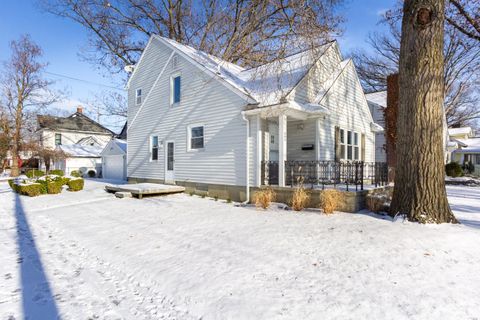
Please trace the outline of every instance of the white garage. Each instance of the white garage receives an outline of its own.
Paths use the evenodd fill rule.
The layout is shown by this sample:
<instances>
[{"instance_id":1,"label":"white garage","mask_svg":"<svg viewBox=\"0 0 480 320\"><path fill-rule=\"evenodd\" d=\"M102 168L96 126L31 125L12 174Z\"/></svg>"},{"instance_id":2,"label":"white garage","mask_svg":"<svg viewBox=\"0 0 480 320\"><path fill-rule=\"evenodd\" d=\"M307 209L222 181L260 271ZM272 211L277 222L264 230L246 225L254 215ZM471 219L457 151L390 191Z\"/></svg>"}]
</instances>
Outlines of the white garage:
<instances>
[{"instance_id":1,"label":"white garage","mask_svg":"<svg viewBox=\"0 0 480 320\"><path fill-rule=\"evenodd\" d=\"M107 179L126 180L127 175L126 168L127 168L126 161L127 144L125 140L113 139L106 146L101 153L102 157L102 174L103 178Z\"/></svg>"}]
</instances>

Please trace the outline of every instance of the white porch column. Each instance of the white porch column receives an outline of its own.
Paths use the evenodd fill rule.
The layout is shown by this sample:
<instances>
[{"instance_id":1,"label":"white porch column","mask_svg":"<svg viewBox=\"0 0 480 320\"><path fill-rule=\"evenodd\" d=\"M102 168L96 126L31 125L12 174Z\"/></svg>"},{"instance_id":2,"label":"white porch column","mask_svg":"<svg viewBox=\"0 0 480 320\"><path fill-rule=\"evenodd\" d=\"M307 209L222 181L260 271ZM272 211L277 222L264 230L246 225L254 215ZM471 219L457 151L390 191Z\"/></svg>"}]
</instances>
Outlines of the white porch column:
<instances>
[{"instance_id":1,"label":"white porch column","mask_svg":"<svg viewBox=\"0 0 480 320\"><path fill-rule=\"evenodd\" d=\"M255 181L255 185L258 187L262 186L261 185L261 176L262 154L262 130L261 119L260 115L257 115L256 120L256 152Z\"/></svg>"},{"instance_id":2,"label":"white porch column","mask_svg":"<svg viewBox=\"0 0 480 320\"><path fill-rule=\"evenodd\" d=\"M279 173L278 177L279 181L279 186L284 188L285 184L285 162L287 159L287 117L285 114L281 114L278 118L279 126L278 124L279 132L278 136L279 140Z\"/></svg>"}]
</instances>

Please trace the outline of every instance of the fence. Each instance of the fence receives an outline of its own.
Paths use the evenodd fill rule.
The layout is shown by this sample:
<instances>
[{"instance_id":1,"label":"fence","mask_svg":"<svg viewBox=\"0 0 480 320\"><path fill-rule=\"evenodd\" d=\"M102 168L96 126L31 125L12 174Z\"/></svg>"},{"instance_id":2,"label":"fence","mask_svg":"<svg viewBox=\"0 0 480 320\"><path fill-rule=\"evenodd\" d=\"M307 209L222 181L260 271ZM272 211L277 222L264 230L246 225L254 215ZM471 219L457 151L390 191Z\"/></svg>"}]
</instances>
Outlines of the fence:
<instances>
[{"instance_id":1,"label":"fence","mask_svg":"<svg viewBox=\"0 0 480 320\"><path fill-rule=\"evenodd\" d=\"M305 185L320 186L324 189L326 185L331 185L336 188L339 185L345 185L347 190L351 187L355 186L355 190L363 190L365 185L383 186L387 184L388 172L387 163L379 162L347 161L338 162L334 161L285 161L285 169L286 185L293 186L301 182ZM263 161L261 170L262 174L261 179L263 185L278 185L278 162L274 161Z\"/></svg>"}]
</instances>

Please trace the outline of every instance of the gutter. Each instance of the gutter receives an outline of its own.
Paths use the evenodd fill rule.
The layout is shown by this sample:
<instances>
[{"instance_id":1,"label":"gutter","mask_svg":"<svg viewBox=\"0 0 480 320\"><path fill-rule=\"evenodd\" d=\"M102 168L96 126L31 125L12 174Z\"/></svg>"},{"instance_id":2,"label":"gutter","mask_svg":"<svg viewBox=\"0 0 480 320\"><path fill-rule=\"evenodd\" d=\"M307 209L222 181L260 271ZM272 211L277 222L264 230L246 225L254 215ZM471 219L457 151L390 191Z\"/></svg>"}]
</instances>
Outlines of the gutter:
<instances>
[{"instance_id":1,"label":"gutter","mask_svg":"<svg viewBox=\"0 0 480 320\"><path fill-rule=\"evenodd\" d=\"M241 111L242 118L245 122L246 120L246 200L242 203L247 204L250 202L250 177L249 173L250 169L250 145L249 140L250 126L250 122L245 111Z\"/></svg>"}]
</instances>

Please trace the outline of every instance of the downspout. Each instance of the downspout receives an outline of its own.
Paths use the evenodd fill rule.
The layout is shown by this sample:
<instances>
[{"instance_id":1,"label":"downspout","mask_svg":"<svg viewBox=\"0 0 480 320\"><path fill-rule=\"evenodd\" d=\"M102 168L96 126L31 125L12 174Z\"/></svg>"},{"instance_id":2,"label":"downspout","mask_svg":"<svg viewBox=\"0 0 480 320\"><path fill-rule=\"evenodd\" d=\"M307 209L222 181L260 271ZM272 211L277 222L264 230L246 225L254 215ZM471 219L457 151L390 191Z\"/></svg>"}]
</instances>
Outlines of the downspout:
<instances>
[{"instance_id":1,"label":"downspout","mask_svg":"<svg viewBox=\"0 0 480 320\"><path fill-rule=\"evenodd\" d=\"M246 121L246 200L243 204L248 204L250 200L250 177L249 173L250 169L250 144L249 140L250 128L250 122L244 111L242 111L241 114L244 121Z\"/></svg>"}]
</instances>

